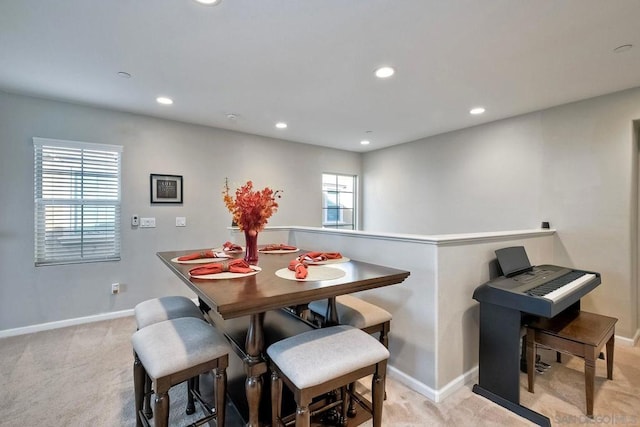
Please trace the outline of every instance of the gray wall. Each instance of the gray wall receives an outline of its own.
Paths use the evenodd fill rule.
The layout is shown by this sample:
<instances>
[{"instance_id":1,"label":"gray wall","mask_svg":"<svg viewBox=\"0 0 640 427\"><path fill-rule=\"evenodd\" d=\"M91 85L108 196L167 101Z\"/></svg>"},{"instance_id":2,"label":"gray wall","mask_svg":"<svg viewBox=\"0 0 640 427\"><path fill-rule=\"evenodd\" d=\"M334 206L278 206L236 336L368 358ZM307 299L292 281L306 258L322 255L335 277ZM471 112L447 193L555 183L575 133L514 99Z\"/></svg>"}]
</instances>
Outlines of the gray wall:
<instances>
[{"instance_id":1,"label":"gray wall","mask_svg":"<svg viewBox=\"0 0 640 427\"><path fill-rule=\"evenodd\" d=\"M296 225L321 226L321 174L325 171L361 175L361 158L358 154L183 123L0 92L0 273L0 330L80 317L132 308L138 301L165 294L190 294L155 256L156 251L217 246L229 238L230 215L222 202L221 191L226 176L236 185L251 179L261 188L265 186L284 190L279 210L269 221L270 225ZM61 266L33 267L33 141L33 136L123 145L122 261ZM150 205L149 200L149 173L184 175L184 204L176 206ZM129 225L132 214L156 217L156 229L134 229ZM124 292L116 296L110 294L111 282L122 282ZM187 216L187 228L175 228L175 216Z\"/></svg>"},{"instance_id":2,"label":"gray wall","mask_svg":"<svg viewBox=\"0 0 640 427\"><path fill-rule=\"evenodd\" d=\"M634 89L437 136L363 155L363 224L365 230L425 234L462 233L537 228L544 219L558 230L554 252L557 263L602 272L604 283L584 300L586 308L620 318L616 333L632 338L638 329L637 251L638 151L634 121L640 119L640 89ZM384 195L384 204L377 203Z\"/></svg>"},{"instance_id":3,"label":"gray wall","mask_svg":"<svg viewBox=\"0 0 640 427\"><path fill-rule=\"evenodd\" d=\"M619 317L618 334L632 338L639 324L637 278L637 134L633 121L640 119L640 89L634 89L360 155L216 129L64 103L0 93L0 204L0 330L132 308L140 300L163 294L187 292L153 255L160 250L211 246L227 239L229 218L219 195L225 175L238 184L247 179L285 190L280 209L269 225L320 225L320 174L324 171L361 175L364 230L406 233L433 234L534 228L547 219L558 230L554 252L558 263L596 270L603 274L603 285L585 299L585 308ZM124 145L122 262L34 268L33 263L33 136ZM151 172L184 175L186 200L183 206L150 206L148 199L148 179ZM150 230L131 229L128 218L133 214L157 217L158 228ZM124 294L110 296L110 282L124 282ZM187 216L187 228L174 228L175 216Z\"/></svg>"}]
</instances>

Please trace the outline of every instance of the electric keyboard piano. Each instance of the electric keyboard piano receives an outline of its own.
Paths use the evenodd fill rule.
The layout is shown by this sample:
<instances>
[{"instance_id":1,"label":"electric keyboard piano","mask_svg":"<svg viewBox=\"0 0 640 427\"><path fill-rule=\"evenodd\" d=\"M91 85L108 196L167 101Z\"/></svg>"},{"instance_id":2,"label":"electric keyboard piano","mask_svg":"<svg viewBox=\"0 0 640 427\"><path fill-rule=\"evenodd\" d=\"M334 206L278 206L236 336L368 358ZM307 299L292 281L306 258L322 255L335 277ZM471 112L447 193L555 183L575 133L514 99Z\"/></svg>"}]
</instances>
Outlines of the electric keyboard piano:
<instances>
[{"instance_id":1,"label":"electric keyboard piano","mask_svg":"<svg viewBox=\"0 0 640 427\"><path fill-rule=\"evenodd\" d=\"M551 265L542 265L535 267L530 271L511 277L502 276L478 287L473 294L473 298L482 303L489 303L517 310L521 312L550 318L555 316L574 304L600 284L601 280L599 273L577 270Z\"/></svg>"},{"instance_id":2,"label":"electric keyboard piano","mask_svg":"<svg viewBox=\"0 0 640 427\"><path fill-rule=\"evenodd\" d=\"M520 356L521 326L532 316L553 317L566 310L579 310L581 298L601 283L600 273L578 270L550 265L531 267L528 271L509 277L502 276L477 287L472 297L480 303L479 372L478 384L474 385L473 391L541 426L550 426L549 418L519 404L520 380Z\"/></svg>"}]
</instances>

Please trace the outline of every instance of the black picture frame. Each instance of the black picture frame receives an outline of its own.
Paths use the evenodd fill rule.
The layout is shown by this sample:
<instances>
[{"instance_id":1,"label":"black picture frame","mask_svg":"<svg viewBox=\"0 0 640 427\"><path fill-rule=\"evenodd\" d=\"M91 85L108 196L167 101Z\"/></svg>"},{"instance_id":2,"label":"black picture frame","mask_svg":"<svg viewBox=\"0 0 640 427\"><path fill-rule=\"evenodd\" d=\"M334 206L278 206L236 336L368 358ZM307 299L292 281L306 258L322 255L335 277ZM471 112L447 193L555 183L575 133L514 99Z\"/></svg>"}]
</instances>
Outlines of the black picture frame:
<instances>
[{"instance_id":1,"label":"black picture frame","mask_svg":"<svg viewBox=\"0 0 640 427\"><path fill-rule=\"evenodd\" d=\"M150 200L151 204L183 204L183 176L178 175L156 174L150 174Z\"/></svg>"}]
</instances>

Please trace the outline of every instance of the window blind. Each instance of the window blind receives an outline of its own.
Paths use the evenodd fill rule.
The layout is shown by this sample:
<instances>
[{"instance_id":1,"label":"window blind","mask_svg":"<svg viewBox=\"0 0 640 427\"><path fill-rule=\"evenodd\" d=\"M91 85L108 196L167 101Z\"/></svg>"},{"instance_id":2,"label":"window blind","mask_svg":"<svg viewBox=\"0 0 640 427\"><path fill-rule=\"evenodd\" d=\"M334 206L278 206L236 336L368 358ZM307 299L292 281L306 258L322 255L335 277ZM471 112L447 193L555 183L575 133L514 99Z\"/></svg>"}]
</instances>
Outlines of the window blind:
<instances>
[{"instance_id":1,"label":"window blind","mask_svg":"<svg viewBox=\"0 0 640 427\"><path fill-rule=\"evenodd\" d=\"M35 265L41 265L120 260L121 155L122 146L97 144L39 138L33 138L34 148L35 239Z\"/></svg>"}]
</instances>

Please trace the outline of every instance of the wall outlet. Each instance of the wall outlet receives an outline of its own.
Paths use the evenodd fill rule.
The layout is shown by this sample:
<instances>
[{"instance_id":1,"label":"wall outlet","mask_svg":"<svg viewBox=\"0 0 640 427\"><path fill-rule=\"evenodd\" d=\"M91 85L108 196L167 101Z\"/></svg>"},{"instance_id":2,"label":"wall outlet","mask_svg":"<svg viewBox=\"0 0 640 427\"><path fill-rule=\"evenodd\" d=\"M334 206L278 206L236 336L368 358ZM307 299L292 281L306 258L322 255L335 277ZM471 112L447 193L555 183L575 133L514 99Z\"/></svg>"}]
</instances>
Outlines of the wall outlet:
<instances>
[{"instance_id":1,"label":"wall outlet","mask_svg":"<svg viewBox=\"0 0 640 427\"><path fill-rule=\"evenodd\" d=\"M186 217L176 217L176 227L185 227L186 225Z\"/></svg>"},{"instance_id":2,"label":"wall outlet","mask_svg":"<svg viewBox=\"0 0 640 427\"><path fill-rule=\"evenodd\" d=\"M120 291L120 283L112 283L111 286L111 294L118 294Z\"/></svg>"},{"instance_id":3,"label":"wall outlet","mask_svg":"<svg viewBox=\"0 0 640 427\"><path fill-rule=\"evenodd\" d=\"M139 226L139 221L140 219L138 215L133 215L131 218L131 225L134 226Z\"/></svg>"},{"instance_id":4,"label":"wall outlet","mask_svg":"<svg viewBox=\"0 0 640 427\"><path fill-rule=\"evenodd\" d=\"M140 227L143 228L155 228L156 226L156 221L155 217L151 217L147 218L140 218Z\"/></svg>"}]
</instances>

